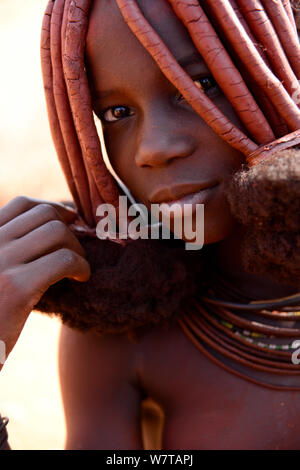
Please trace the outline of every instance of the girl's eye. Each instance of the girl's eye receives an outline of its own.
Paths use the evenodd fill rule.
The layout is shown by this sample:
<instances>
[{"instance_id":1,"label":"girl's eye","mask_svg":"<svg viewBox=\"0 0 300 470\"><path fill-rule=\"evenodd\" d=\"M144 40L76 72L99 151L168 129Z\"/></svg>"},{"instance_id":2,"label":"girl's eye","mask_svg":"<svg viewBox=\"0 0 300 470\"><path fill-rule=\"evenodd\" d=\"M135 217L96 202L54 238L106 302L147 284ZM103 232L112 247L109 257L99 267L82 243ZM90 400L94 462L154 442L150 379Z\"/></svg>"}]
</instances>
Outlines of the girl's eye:
<instances>
[{"instance_id":1,"label":"girl's eye","mask_svg":"<svg viewBox=\"0 0 300 470\"><path fill-rule=\"evenodd\" d=\"M217 83L213 77L205 77L203 78L195 79L194 82L198 88L202 89L208 96L213 97L217 96L220 92L220 89ZM179 101L184 100L183 96L180 93L177 98Z\"/></svg>"},{"instance_id":2,"label":"girl's eye","mask_svg":"<svg viewBox=\"0 0 300 470\"><path fill-rule=\"evenodd\" d=\"M132 110L129 107L125 106L116 106L108 109L102 114L101 119L105 122L115 122L133 115L134 114Z\"/></svg>"}]
</instances>

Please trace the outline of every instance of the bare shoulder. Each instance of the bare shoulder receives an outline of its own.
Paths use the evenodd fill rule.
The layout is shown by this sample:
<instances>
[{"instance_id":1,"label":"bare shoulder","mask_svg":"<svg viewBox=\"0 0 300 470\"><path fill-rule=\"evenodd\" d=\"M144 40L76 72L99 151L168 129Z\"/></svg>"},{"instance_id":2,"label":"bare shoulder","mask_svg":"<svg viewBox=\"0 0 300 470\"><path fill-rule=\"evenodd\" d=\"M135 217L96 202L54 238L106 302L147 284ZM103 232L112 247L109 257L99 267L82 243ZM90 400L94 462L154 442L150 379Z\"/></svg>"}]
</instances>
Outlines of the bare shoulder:
<instances>
[{"instance_id":1,"label":"bare shoulder","mask_svg":"<svg viewBox=\"0 0 300 470\"><path fill-rule=\"evenodd\" d=\"M74 367L77 377L81 374L86 377L90 374L95 377L97 376L97 371L102 371L107 369L107 373L114 373L110 366L113 364L118 365L125 375L132 373L135 368L134 360L135 354L134 347L134 343L129 339L127 334L105 334L101 336L91 332L82 332L72 329L65 325L62 325L61 333L60 337L59 354L61 373L70 374L70 368Z\"/></svg>"},{"instance_id":2,"label":"bare shoulder","mask_svg":"<svg viewBox=\"0 0 300 470\"><path fill-rule=\"evenodd\" d=\"M140 410L141 396L137 381L137 369L135 347L126 334L98 336L92 333L84 333L62 326L59 349L59 369L62 395L67 427L67 449L138 449L142 447L142 441L140 431Z\"/></svg>"}]
</instances>

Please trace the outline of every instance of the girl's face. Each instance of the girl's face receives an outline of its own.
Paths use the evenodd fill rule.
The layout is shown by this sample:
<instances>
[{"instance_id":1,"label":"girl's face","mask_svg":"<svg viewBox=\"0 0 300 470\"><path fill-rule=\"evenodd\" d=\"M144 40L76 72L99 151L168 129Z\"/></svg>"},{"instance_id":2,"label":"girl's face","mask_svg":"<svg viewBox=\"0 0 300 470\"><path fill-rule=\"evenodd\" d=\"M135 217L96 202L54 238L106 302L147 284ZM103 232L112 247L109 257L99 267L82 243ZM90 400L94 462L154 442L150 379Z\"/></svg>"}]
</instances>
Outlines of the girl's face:
<instances>
[{"instance_id":1,"label":"girl's face","mask_svg":"<svg viewBox=\"0 0 300 470\"><path fill-rule=\"evenodd\" d=\"M202 119L180 95L173 85L167 80L151 57L128 28L114 0L94 0L87 37L87 66L91 85L94 110L103 122L106 145L110 160L116 172L131 191L135 199L150 207L150 203L160 203L175 200L207 188L212 188L202 192L200 197L205 206L205 243L212 243L222 240L231 233L235 224L226 199L221 190L221 183L239 168L244 160L243 156L223 141ZM235 125L242 127L230 104L219 89L185 29L172 11L167 0L139 0L138 3L144 14L177 60L198 85L203 87L212 100Z\"/></svg>"}]
</instances>

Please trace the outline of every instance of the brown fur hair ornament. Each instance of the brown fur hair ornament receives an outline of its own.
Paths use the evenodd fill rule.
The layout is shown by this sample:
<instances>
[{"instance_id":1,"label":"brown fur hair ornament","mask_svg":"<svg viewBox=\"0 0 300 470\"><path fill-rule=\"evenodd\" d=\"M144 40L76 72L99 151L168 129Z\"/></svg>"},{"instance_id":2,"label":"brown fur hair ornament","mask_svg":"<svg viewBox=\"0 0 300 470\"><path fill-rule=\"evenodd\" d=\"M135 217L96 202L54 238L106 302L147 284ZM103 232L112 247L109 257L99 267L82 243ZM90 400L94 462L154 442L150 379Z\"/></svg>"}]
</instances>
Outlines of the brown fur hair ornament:
<instances>
[{"instance_id":1,"label":"brown fur hair ornament","mask_svg":"<svg viewBox=\"0 0 300 470\"><path fill-rule=\"evenodd\" d=\"M243 259L246 270L255 273L265 274L284 284L290 285L300 288L300 150L293 148L277 152L269 158L252 167L247 167L236 173L225 189L233 213L238 220L246 227L243 254Z\"/></svg>"},{"instance_id":2,"label":"brown fur hair ornament","mask_svg":"<svg viewBox=\"0 0 300 470\"><path fill-rule=\"evenodd\" d=\"M196 291L196 279L200 277L202 261L198 256L190 256L192 252L186 252L182 247L180 241L138 240L128 244L125 248L113 242L83 237L80 241L85 250L87 258L91 266L92 275L89 281L82 283L67 279L63 280L49 288L36 307L39 311L57 314L68 326L84 331L93 331L99 334L104 333L120 333L145 325L168 325L179 313Z\"/></svg>"}]
</instances>

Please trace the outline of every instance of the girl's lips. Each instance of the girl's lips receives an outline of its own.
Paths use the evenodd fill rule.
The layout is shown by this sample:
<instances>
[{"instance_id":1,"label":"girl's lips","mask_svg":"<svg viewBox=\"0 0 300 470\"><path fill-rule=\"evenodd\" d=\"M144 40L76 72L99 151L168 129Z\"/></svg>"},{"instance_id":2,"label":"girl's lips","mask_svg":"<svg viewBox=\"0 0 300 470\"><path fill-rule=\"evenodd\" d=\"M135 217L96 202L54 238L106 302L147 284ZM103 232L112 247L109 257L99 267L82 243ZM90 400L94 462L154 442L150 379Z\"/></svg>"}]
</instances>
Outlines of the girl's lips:
<instances>
[{"instance_id":1,"label":"girl's lips","mask_svg":"<svg viewBox=\"0 0 300 470\"><path fill-rule=\"evenodd\" d=\"M184 198L211 188L219 184L220 183L215 180L210 182L196 183L185 183L172 186L166 186L162 187L154 192L149 198L150 203L160 204L161 203L171 203L175 201L178 201Z\"/></svg>"},{"instance_id":2,"label":"girl's lips","mask_svg":"<svg viewBox=\"0 0 300 470\"><path fill-rule=\"evenodd\" d=\"M196 205L205 204L209 201L210 198L214 196L215 193L219 186L219 184L214 184L213 186L207 187L196 192L191 193L181 197L177 199L164 201L159 202L161 213L171 214L173 218L192 215L196 212Z\"/></svg>"}]
</instances>

